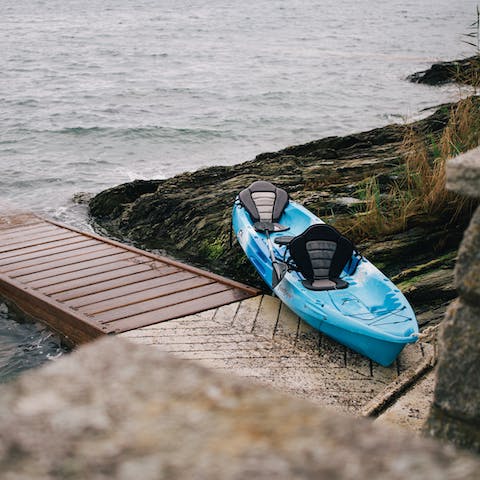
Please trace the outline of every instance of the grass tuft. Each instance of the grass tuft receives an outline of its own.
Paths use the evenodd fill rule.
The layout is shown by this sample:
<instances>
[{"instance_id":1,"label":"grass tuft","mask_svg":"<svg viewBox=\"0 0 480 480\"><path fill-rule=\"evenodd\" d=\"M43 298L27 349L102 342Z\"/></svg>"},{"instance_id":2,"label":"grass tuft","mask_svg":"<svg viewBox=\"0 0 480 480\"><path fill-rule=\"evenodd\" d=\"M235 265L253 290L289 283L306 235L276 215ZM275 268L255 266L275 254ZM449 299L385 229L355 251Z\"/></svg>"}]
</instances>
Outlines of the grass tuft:
<instances>
[{"instance_id":1,"label":"grass tuft","mask_svg":"<svg viewBox=\"0 0 480 480\"><path fill-rule=\"evenodd\" d=\"M446 223L456 222L461 216L471 214L473 206L472 202L446 190L446 160L480 145L480 109L477 97L468 97L451 107L450 115L448 123L439 136L426 136L412 128L407 129L401 149L403 162L398 177L381 190L377 177L370 177L365 180L363 196L365 200L365 209L352 217L340 219L335 226L353 237L356 241L404 231L416 222L442 221Z\"/></svg>"}]
</instances>

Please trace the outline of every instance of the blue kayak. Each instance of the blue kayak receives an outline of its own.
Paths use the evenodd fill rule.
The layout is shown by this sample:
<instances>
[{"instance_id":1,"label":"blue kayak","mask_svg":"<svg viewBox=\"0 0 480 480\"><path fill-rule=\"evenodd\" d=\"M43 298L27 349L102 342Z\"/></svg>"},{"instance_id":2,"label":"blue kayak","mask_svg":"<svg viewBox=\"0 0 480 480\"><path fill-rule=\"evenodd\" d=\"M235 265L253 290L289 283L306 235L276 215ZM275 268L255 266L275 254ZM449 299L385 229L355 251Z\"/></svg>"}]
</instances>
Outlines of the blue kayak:
<instances>
[{"instance_id":1,"label":"blue kayak","mask_svg":"<svg viewBox=\"0 0 480 480\"><path fill-rule=\"evenodd\" d=\"M398 288L372 264L358 253L352 243L305 208L290 199L285 191L266 181L256 181L238 195L233 208L233 228L240 245L262 278L278 297L294 312L313 327L339 342L385 366L392 363L407 343L412 343L418 340L418 327L413 309Z\"/></svg>"}]
</instances>

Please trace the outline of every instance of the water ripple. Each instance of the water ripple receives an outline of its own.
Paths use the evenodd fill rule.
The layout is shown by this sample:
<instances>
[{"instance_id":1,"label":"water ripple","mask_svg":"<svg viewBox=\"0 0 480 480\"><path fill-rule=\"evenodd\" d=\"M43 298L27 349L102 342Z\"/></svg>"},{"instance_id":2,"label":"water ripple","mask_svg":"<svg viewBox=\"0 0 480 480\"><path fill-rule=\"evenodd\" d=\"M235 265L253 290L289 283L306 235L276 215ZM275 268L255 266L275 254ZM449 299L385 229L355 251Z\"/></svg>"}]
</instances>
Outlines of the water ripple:
<instances>
[{"instance_id":1,"label":"water ripple","mask_svg":"<svg viewBox=\"0 0 480 480\"><path fill-rule=\"evenodd\" d=\"M61 346L58 338L45 327L39 324L27 320L15 312L9 310L5 303L0 303L0 383L6 382L14 378L21 372L41 365L46 362L56 359L68 351Z\"/></svg>"}]
</instances>

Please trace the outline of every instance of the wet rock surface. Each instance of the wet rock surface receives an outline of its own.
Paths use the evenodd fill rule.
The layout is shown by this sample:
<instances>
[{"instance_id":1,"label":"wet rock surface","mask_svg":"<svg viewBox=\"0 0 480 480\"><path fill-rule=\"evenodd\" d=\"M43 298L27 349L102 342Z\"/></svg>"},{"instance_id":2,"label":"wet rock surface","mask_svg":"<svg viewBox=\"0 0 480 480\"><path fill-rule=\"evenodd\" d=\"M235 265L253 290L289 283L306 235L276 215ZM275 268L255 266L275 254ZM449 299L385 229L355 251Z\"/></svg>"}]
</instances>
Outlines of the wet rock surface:
<instances>
[{"instance_id":1,"label":"wet rock surface","mask_svg":"<svg viewBox=\"0 0 480 480\"><path fill-rule=\"evenodd\" d=\"M137 246L159 251L246 283L265 288L235 240L231 249L229 243L232 204L238 192L255 180L262 179L270 181L287 190L293 199L301 203L330 224L362 211L364 182L374 171L381 188L386 191L398 178L403 165L402 144L407 129L413 129L425 137L440 132L448 121L449 107L444 105L428 118L410 125L392 125L370 131L342 137L329 137L302 145L289 147L279 152L261 154L251 161L229 167L212 167L193 172L189 172L164 180L138 181L118 186L100 193L90 201L90 211L97 228L102 232L120 239L134 242ZM444 218L413 218L407 231L368 241L361 241L359 245L362 252L382 270L394 279L407 294L418 314L421 325L439 322L447 303L457 295L452 281L454 260L461 236L468 220L462 219L453 225L447 213Z\"/></svg>"},{"instance_id":2,"label":"wet rock surface","mask_svg":"<svg viewBox=\"0 0 480 480\"><path fill-rule=\"evenodd\" d=\"M428 422L428 431L435 436L452 441L460 446L480 452L480 377L478 370L480 357L480 207L475 213L461 243L455 270L455 283L461 297L449 307L445 320L442 325L439 343L439 363L433 405ZM480 196L480 182L478 174L480 170L480 149L476 149L458 157L448 167L449 182L446 184L460 194Z\"/></svg>"},{"instance_id":3,"label":"wet rock surface","mask_svg":"<svg viewBox=\"0 0 480 480\"><path fill-rule=\"evenodd\" d=\"M415 73L406 78L412 82L433 85L441 85L449 83L478 84L480 73L480 56L473 56L464 59L434 63L428 70Z\"/></svg>"},{"instance_id":4,"label":"wet rock surface","mask_svg":"<svg viewBox=\"0 0 480 480\"><path fill-rule=\"evenodd\" d=\"M413 437L405 432L383 428L366 420L340 415L302 400L287 396L158 352L150 347L133 345L117 338L109 338L86 346L41 370L24 375L13 383L0 388L0 469L4 480L21 479L156 479L306 479L331 478L340 479L423 479L428 478L458 480L478 478L479 459L432 441Z\"/></svg>"}]
</instances>

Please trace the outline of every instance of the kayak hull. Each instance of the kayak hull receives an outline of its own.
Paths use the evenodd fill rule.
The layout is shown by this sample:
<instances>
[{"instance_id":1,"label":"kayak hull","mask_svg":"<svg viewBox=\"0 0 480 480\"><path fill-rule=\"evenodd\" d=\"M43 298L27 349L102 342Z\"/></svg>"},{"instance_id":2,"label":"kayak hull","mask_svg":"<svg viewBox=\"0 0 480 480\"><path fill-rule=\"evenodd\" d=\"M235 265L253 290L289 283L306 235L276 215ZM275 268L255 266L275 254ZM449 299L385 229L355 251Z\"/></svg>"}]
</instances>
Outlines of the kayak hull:
<instances>
[{"instance_id":1,"label":"kayak hull","mask_svg":"<svg viewBox=\"0 0 480 480\"><path fill-rule=\"evenodd\" d=\"M274 288L272 284L273 272L266 235L254 229L249 215L237 200L233 209L233 229L242 248L264 281L282 301L295 313L313 327L342 344L382 365L387 366L392 363L407 343L414 343L418 338L418 327L413 310L399 289L372 264L367 259L362 259L354 272L344 271L340 277L350 285L346 288L338 290L318 291L308 290L302 283L303 276L295 271L288 271L280 282ZM301 234L309 225L324 222L300 205L291 200L280 220L281 224L290 227L288 231L270 234L275 255L279 260L286 256L285 246L276 245L273 241L277 236Z\"/></svg>"}]
</instances>

